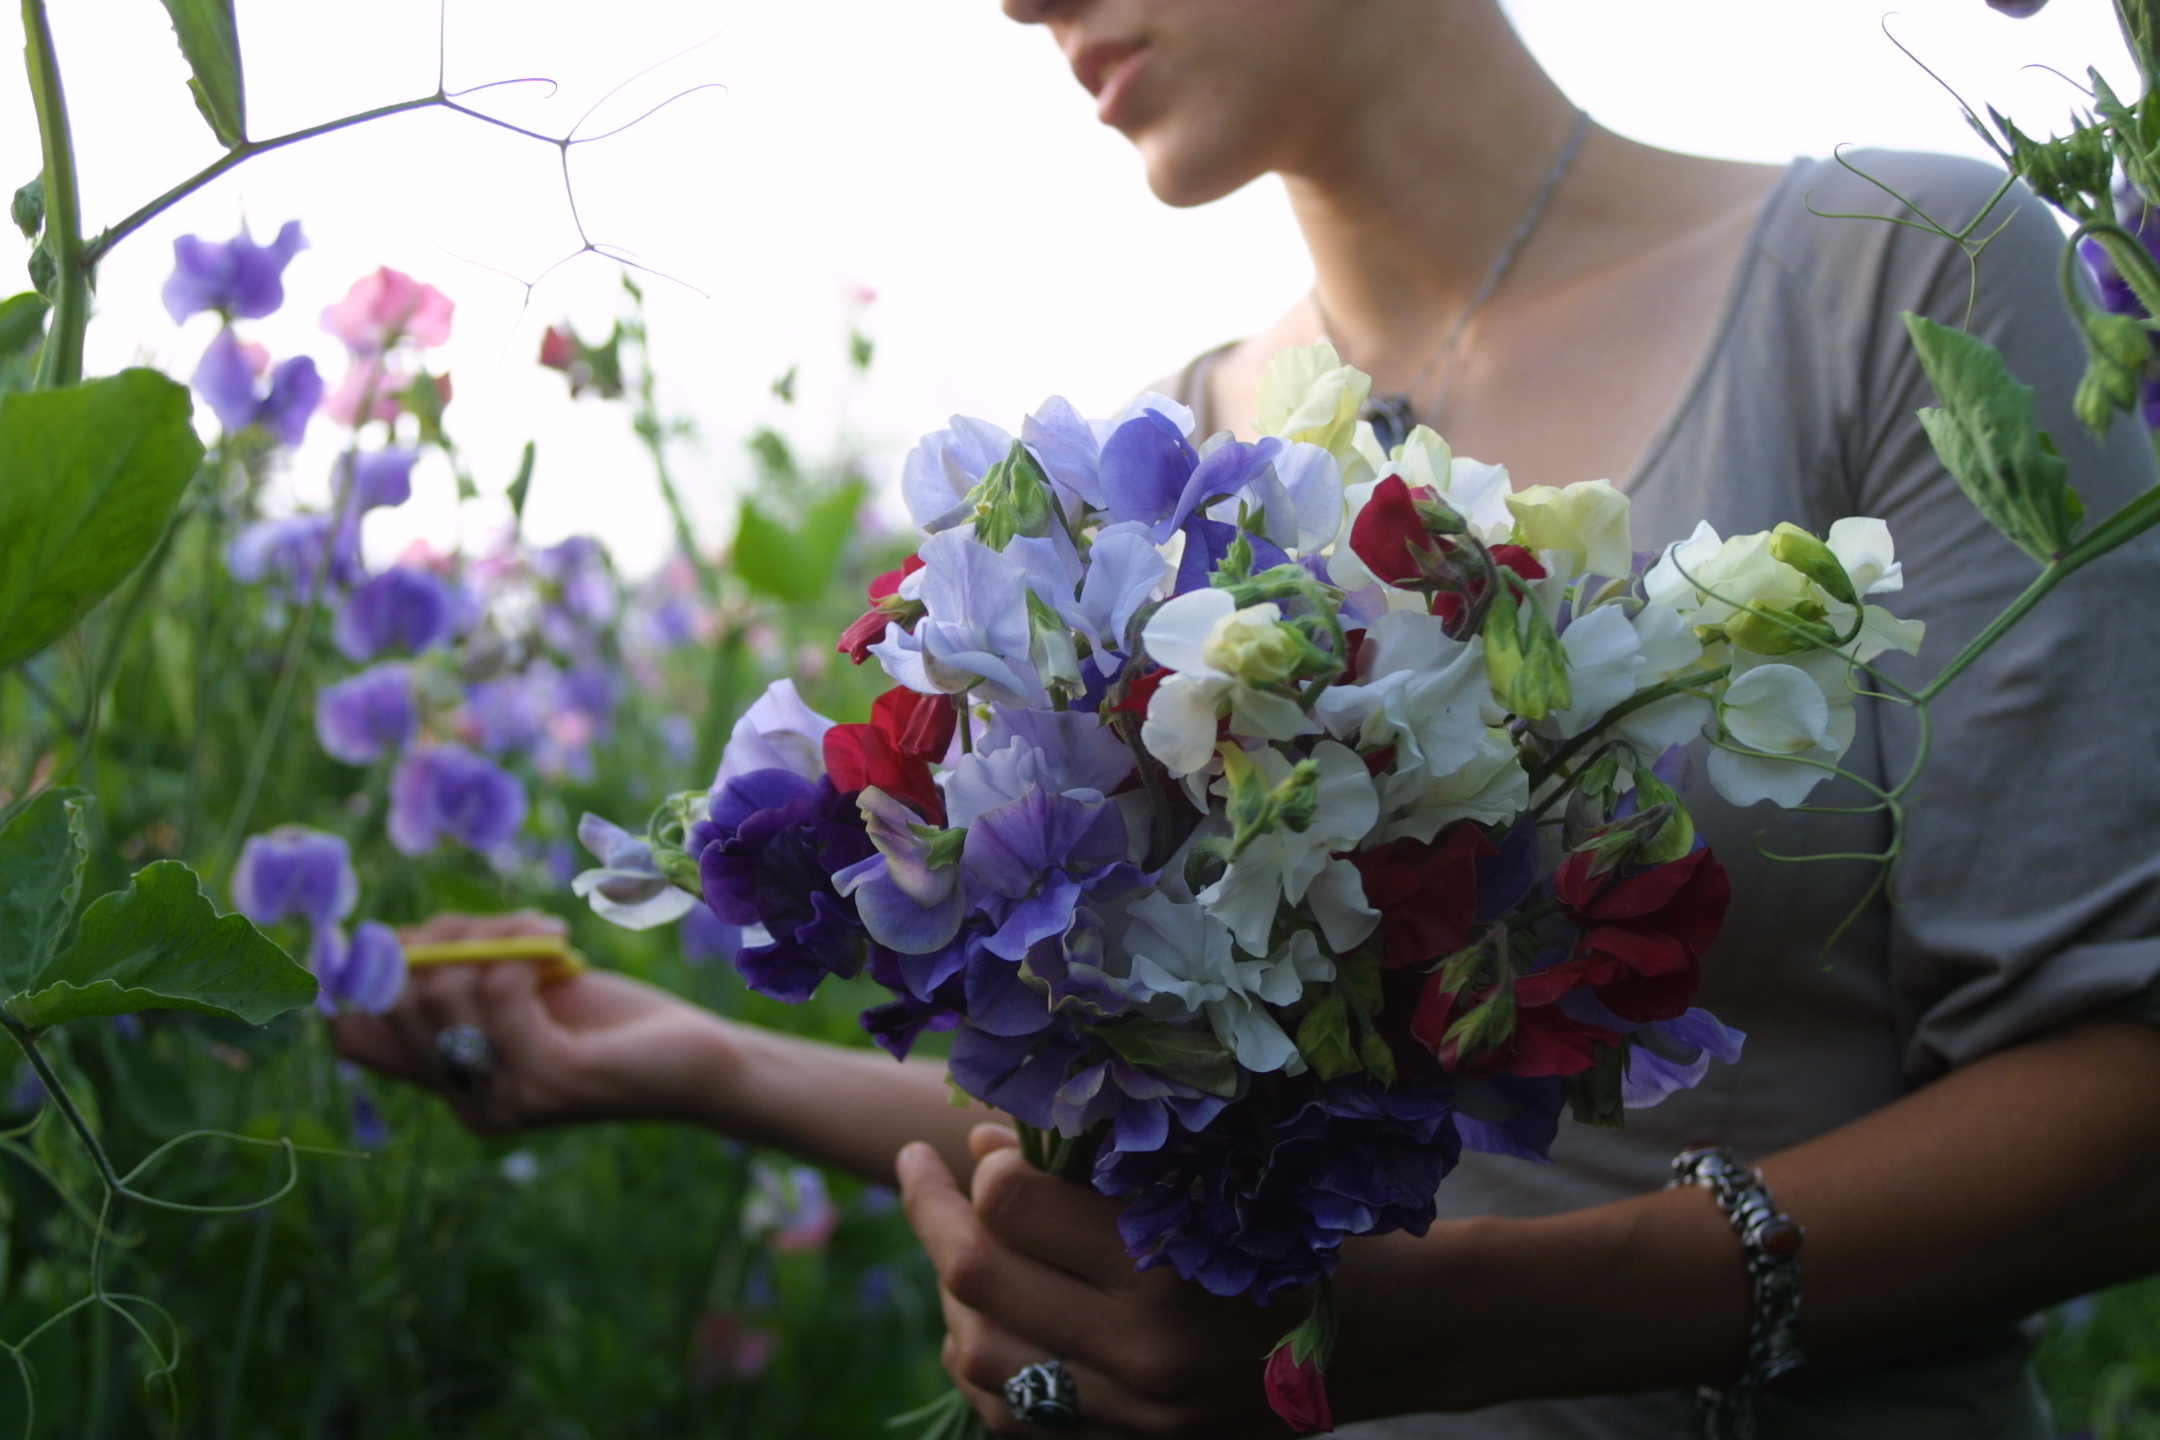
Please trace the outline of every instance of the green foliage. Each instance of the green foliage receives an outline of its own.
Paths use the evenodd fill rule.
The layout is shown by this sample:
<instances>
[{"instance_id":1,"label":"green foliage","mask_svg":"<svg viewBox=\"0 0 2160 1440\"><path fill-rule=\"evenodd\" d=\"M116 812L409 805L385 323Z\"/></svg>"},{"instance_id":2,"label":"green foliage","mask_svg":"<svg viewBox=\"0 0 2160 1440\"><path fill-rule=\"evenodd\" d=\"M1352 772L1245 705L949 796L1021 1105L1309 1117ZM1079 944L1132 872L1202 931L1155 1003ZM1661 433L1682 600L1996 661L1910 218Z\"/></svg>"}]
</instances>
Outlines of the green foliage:
<instances>
[{"instance_id":1,"label":"green foliage","mask_svg":"<svg viewBox=\"0 0 2160 1440\"><path fill-rule=\"evenodd\" d=\"M2094 1440L2160 1440L2160 1278L2144 1280L2076 1301L2051 1313L2036 1364L2059 1430L2066 1435L2088 1435Z\"/></svg>"},{"instance_id":2,"label":"green foliage","mask_svg":"<svg viewBox=\"0 0 2160 1440\"><path fill-rule=\"evenodd\" d=\"M810 506L799 528L787 528L753 498L743 500L734 552L734 573L755 592L780 601L801 604L815 602L830 589L840 556L850 537L868 488L860 480L847 480Z\"/></svg>"},{"instance_id":3,"label":"green foliage","mask_svg":"<svg viewBox=\"0 0 2160 1440\"><path fill-rule=\"evenodd\" d=\"M72 947L50 959L25 990L7 999L6 1008L23 1026L38 1029L90 1016L110 1016L156 1009L181 1009L258 1024L314 1001L317 986L314 978L238 914L219 916L191 870L176 861L158 861L142 870L125 890L102 896L85 911Z\"/></svg>"},{"instance_id":4,"label":"green foliage","mask_svg":"<svg viewBox=\"0 0 2160 1440\"><path fill-rule=\"evenodd\" d=\"M220 142L229 149L241 146L246 141L245 104L241 59L232 0L163 0L192 76L188 84L198 109Z\"/></svg>"},{"instance_id":5,"label":"green foliage","mask_svg":"<svg viewBox=\"0 0 2160 1440\"><path fill-rule=\"evenodd\" d=\"M2083 502L2066 483L2066 466L2048 435L2037 427L2032 389L2012 379L1998 349L1983 340L1909 313L1904 317L1923 365L1943 405L1920 411L1920 418L1941 460L1984 516L2029 555L2044 565L2069 549L2085 516Z\"/></svg>"},{"instance_id":6,"label":"green foliage","mask_svg":"<svg viewBox=\"0 0 2160 1440\"><path fill-rule=\"evenodd\" d=\"M192 402L185 388L152 371L138 369L64 390L0 395L0 667L35 654L70 629L139 563L164 532L203 451L191 425Z\"/></svg>"},{"instance_id":7,"label":"green foliage","mask_svg":"<svg viewBox=\"0 0 2160 1440\"><path fill-rule=\"evenodd\" d=\"M51 956L65 949L80 900L82 874L88 851L88 802L80 790L58 789L45 791L19 810L0 834L0 985L12 992L27 984Z\"/></svg>"}]
</instances>

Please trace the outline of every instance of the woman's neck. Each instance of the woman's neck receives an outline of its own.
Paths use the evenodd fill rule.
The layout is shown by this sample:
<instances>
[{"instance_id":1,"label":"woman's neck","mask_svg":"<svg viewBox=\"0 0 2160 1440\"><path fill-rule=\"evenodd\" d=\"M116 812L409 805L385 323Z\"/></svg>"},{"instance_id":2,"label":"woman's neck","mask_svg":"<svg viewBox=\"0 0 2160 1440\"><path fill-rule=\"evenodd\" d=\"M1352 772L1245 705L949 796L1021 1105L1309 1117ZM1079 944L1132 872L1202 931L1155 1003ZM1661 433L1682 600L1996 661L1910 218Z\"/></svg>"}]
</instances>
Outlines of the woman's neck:
<instances>
[{"instance_id":1,"label":"woman's neck","mask_svg":"<svg viewBox=\"0 0 2160 1440\"><path fill-rule=\"evenodd\" d=\"M1381 391L1406 387L1470 305L1568 145L1580 113L1532 57L1496 4L1432 6L1424 33L1388 36L1388 53L1366 54L1307 145L1280 168L1315 265L1314 339L1324 330L1352 362L1372 372ZM1698 227L1733 205L1731 166L1645 147L1593 126L1538 225L1509 268L1506 289L1518 296L1560 284Z\"/></svg>"}]
</instances>

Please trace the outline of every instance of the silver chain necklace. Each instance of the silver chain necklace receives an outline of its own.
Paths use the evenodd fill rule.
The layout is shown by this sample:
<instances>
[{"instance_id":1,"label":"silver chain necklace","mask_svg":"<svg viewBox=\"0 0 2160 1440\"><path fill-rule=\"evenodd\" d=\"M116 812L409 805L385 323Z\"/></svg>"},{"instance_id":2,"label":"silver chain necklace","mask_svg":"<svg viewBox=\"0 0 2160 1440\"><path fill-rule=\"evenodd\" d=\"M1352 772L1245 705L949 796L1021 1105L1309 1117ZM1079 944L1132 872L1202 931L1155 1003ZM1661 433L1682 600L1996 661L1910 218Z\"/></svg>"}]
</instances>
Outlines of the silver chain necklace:
<instances>
[{"instance_id":1,"label":"silver chain necklace","mask_svg":"<svg viewBox=\"0 0 2160 1440\"><path fill-rule=\"evenodd\" d=\"M1497 292L1540 223L1553 196L1578 154L1591 126L1587 112L1578 110L1568 140L1540 183L1537 192L1501 251L1496 255L1481 284L1441 341L1400 393L1371 395L1360 417L1371 423L1382 449L1391 452L1417 423L1412 397L1420 391L1435 368L1445 362L1433 407L1436 415L1451 388L1461 344L1471 324ZM1316 287L1310 297L1329 343L1335 343L1333 327Z\"/></svg>"}]
</instances>

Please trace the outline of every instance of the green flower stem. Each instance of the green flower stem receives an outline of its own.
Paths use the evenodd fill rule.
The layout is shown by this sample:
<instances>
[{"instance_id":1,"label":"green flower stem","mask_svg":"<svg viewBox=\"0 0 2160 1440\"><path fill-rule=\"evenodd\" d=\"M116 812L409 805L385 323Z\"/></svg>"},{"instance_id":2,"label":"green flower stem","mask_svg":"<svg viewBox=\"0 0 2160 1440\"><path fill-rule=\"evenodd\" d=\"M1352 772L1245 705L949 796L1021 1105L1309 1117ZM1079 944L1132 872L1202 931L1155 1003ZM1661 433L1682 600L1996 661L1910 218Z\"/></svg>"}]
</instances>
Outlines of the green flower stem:
<instances>
[{"instance_id":1,"label":"green flower stem","mask_svg":"<svg viewBox=\"0 0 2160 1440\"><path fill-rule=\"evenodd\" d=\"M68 1124L83 1144L109 1193L117 1195L125 1192L126 1188L102 1145L73 1101L57 1074L41 1052L32 1033L4 1009L0 1009L0 1025L16 1042L28 1058L36 1074Z\"/></svg>"},{"instance_id":2,"label":"green flower stem","mask_svg":"<svg viewBox=\"0 0 2160 1440\"><path fill-rule=\"evenodd\" d=\"M1729 670L1728 666L1717 666L1678 677L1636 694L1612 709L1596 725L1567 741L1529 773L1529 783L1533 791L1565 766L1566 762L1588 745L1606 728L1638 710L1662 700L1713 683L1725 677Z\"/></svg>"},{"instance_id":3,"label":"green flower stem","mask_svg":"<svg viewBox=\"0 0 2160 1440\"><path fill-rule=\"evenodd\" d=\"M56 267L51 321L38 368L37 388L48 389L79 383L82 374L84 337L89 317L89 275L94 261L87 253L81 231L80 194L70 125L57 57L44 0L22 0L26 66L40 131L45 214L44 242Z\"/></svg>"}]
</instances>

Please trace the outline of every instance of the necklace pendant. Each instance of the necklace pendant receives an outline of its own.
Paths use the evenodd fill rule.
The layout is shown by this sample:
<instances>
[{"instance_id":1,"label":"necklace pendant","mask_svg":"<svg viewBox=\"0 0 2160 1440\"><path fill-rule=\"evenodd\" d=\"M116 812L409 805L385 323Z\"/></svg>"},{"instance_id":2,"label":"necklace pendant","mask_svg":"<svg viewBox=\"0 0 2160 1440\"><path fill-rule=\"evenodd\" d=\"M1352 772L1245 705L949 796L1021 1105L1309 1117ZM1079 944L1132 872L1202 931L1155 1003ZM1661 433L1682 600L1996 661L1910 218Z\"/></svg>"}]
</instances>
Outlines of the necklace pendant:
<instances>
[{"instance_id":1,"label":"necklace pendant","mask_svg":"<svg viewBox=\"0 0 2160 1440\"><path fill-rule=\"evenodd\" d=\"M1383 453L1392 455L1396 447L1404 441L1417 423L1409 398L1404 395L1373 395L1368 400L1360 417L1372 425L1376 439Z\"/></svg>"}]
</instances>

